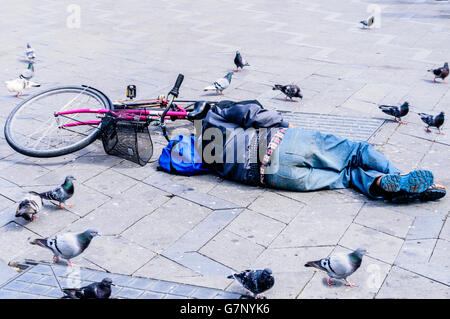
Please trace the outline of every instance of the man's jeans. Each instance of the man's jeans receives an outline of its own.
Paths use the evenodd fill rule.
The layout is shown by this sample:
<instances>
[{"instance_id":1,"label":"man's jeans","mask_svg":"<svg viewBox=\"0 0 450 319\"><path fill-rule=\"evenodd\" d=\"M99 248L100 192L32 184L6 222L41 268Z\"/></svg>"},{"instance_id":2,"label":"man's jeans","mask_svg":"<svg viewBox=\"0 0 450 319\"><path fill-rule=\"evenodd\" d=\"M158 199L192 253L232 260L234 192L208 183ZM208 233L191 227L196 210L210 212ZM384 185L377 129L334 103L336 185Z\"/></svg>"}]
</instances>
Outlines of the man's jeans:
<instances>
[{"instance_id":1,"label":"man's jeans","mask_svg":"<svg viewBox=\"0 0 450 319\"><path fill-rule=\"evenodd\" d=\"M379 152L366 142L356 142L329 134L323 134L318 131L308 130L297 128L289 128L286 132L282 142L272 154L270 165L266 168L265 179L266 184L272 187L277 188L298 191L310 191L322 189L332 189L345 188L352 186L373 199L381 197L370 193L370 187L376 178L384 174L402 173L394 165Z\"/></svg>"}]
</instances>

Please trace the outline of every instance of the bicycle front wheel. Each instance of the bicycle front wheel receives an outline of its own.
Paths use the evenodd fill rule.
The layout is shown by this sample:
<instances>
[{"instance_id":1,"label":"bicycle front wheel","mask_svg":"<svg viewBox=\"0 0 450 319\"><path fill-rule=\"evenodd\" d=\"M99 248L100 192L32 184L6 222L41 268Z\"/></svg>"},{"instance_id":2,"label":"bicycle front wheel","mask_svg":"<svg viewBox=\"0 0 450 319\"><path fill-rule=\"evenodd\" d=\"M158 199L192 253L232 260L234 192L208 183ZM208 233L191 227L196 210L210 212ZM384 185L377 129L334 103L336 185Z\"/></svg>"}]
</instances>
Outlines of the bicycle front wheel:
<instances>
[{"instance_id":1,"label":"bicycle front wheel","mask_svg":"<svg viewBox=\"0 0 450 319\"><path fill-rule=\"evenodd\" d=\"M50 89L32 96L15 107L7 119L4 130L6 140L11 147L18 152L31 157L55 157L65 155L81 149L92 143L98 136L101 131L100 113L95 112L89 113L78 112L62 116L55 116L56 113L80 109L89 109L93 111L102 110L111 110L111 101L99 91L85 86L68 86ZM83 125L72 125L76 123Z\"/></svg>"}]
</instances>

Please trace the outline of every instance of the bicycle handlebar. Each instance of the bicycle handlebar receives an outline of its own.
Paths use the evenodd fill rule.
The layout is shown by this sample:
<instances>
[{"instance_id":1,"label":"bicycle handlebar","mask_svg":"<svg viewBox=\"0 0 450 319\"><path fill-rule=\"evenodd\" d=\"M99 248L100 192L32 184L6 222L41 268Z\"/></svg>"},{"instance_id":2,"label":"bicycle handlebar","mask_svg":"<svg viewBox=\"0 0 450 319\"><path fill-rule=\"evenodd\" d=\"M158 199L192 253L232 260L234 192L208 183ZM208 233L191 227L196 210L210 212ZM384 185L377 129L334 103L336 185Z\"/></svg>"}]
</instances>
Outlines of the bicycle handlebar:
<instances>
[{"instance_id":1,"label":"bicycle handlebar","mask_svg":"<svg viewBox=\"0 0 450 319\"><path fill-rule=\"evenodd\" d=\"M169 95L173 95L174 97L178 97L179 91L179 89L184 79L184 75L183 74L179 74L178 76L175 84L171 91L170 90Z\"/></svg>"},{"instance_id":2,"label":"bicycle handlebar","mask_svg":"<svg viewBox=\"0 0 450 319\"><path fill-rule=\"evenodd\" d=\"M166 114L170 109L172 106L173 101L175 97L178 97L179 91L179 89L184 79L184 75L183 74L179 74L177 78L176 82L174 86L168 95L172 95L172 96L167 106L163 112L161 116L160 123L160 127L164 137L165 137L167 141L170 141L169 136L168 138L166 127L164 123Z\"/></svg>"}]
</instances>

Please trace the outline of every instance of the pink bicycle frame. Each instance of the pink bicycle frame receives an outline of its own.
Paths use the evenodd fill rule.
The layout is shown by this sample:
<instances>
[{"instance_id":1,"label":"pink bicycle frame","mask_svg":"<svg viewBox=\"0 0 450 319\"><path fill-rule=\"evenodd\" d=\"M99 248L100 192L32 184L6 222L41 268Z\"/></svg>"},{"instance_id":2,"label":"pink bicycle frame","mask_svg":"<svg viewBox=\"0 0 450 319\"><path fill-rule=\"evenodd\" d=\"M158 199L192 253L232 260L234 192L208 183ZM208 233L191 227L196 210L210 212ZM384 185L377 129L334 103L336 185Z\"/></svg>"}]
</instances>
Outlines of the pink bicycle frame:
<instances>
[{"instance_id":1,"label":"pink bicycle frame","mask_svg":"<svg viewBox=\"0 0 450 319\"><path fill-rule=\"evenodd\" d=\"M96 110L88 109L75 109L77 110L72 110L60 112L56 112L54 115L55 117L81 113L91 113L102 114L110 112L114 115L123 119L128 120L134 120L145 121L150 118L154 118L156 119L161 117L163 111L158 111L142 109L135 109L112 111L113 110L103 109ZM179 111L168 111L166 114L165 119L169 119L173 117L180 119L185 119L187 115L187 111L183 108L178 106ZM71 127L83 125L96 125L100 124L101 120L87 121L68 123L64 124L60 126L62 128L67 127Z\"/></svg>"}]
</instances>

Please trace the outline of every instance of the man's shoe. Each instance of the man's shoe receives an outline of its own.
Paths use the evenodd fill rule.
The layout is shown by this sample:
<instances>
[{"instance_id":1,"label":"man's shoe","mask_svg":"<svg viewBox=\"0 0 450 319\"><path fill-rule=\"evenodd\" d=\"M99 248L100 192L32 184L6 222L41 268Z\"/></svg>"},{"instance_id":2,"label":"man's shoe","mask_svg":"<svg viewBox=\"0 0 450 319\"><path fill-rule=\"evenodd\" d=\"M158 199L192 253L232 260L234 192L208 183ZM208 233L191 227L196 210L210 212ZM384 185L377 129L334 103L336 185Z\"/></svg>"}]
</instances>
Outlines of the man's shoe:
<instances>
[{"instance_id":1,"label":"man's shoe","mask_svg":"<svg viewBox=\"0 0 450 319\"><path fill-rule=\"evenodd\" d=\"M427 190L433 183L434 178L432 172L427 170L415 170L405 175L393 174L388 174L381 177L380 182L380 186L384 191L392 193L402 192L413 193L421 193Z\"/></svg>"},{"instance_id":2,"label":"man's shoe","mask_svg":"<svg viewBox=\"0 0 450 319\"><path fill-rule=\"evenodd\" d=\"M413 193L401 192L397 194L392 194L392 197L390 198L391 202L396 203L405 203L412 202L418 199L423 202L428 201L432 201L440 199L446 195L446 189L443 187L439 187L434 183L430 188L425 191L421 193Z\"/></svg>"}]
</instances>

